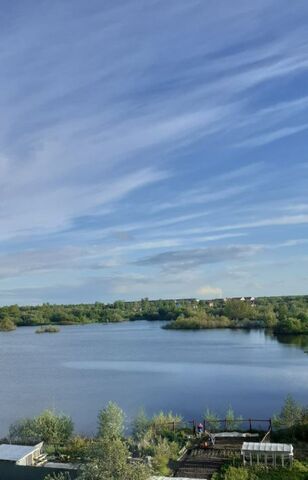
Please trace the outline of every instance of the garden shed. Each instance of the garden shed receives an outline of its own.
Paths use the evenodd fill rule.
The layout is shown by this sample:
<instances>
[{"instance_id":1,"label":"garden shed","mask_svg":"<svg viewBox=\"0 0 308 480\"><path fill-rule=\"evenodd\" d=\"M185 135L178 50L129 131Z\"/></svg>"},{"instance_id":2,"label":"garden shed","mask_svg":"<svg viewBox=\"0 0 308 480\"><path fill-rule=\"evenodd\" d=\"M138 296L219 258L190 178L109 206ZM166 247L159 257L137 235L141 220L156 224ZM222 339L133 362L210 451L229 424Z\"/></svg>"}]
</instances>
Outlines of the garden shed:
<instances>
[{"instance_id":1,"label":"garden shed","mask_svg":"<svg viewBox=\"0 0 308 480\"><path fill-rule=\"evenodd\" d=\"M244 442L242 446L241 453L243 460L243 465L256 465L263 464L263 465L276 467L277 466L283 466L291 465L293 461L293 447L291 444L273 443Z\"/></svg>"},{"instance_id":2,"label":"garden shed","mask_svg":"<svg viewBox=\"0 0 308 480\"><path fill-rule=\"evenodd\" d=\"M31 466L36 464L41 455L42 447L44 442L42 442L34 446L30 446L9 444L0 444L0 462L12 462L18 465L24 465Z\"/></svg>"}]
</instances>

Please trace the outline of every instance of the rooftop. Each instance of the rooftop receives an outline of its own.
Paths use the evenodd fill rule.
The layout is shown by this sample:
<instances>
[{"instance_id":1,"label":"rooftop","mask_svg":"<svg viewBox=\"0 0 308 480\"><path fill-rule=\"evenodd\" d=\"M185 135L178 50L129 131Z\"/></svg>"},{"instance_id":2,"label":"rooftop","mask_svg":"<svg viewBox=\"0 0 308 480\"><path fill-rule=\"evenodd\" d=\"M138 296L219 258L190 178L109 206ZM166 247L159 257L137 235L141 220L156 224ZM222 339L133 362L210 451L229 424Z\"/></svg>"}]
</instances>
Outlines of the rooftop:
<instances>
[{"instance_id":1,"label":"rooftop","mask_svg":"<svg viewBox=\"0 0 308 480\"><path fill-rule=\"evenodd\" d=\"M46 468L58 469L73 470L77 470L79 465L70 463L52 462L48 462L44 464L45 469Z\"/></svg>"},{"instance_id":2,"label":"rooftop","mask_svg":"<svg viewBox=\"0 0 308 480\"><path fill-rule=\"evenodd\" d=\"M0 461L11 461L16 462L35 451L38 447L37 445L35 446L16 445L10 444L1 444L0 447Z\"/></svg>"},{"instance_id":3,"label":"rooftop","mask_svg":"<svg viewBox=\"0 0 308 480\"><path fill-rule=\"evenodd\" d=\"M192 480L191 478L183 477L170 477L158 476L154 476L156 477L151 477L151 480ZM202 479L205 480L207 479ZM200 480L202 480L201 478Z\"/></svg>"},{"instance_id":4,"label":"rooftop","mask_svg":"<svg viewBox=\"0 0 308 480\"><path fill-rule=\"evenodd\" d=\"M273 452L280 453L284 452L286 453L293 454L293 447L291 444L273 443L266 443L248 442L244 442L242 448L242 453L243 451L256 452Z\"/></svg>"}]
</instances>

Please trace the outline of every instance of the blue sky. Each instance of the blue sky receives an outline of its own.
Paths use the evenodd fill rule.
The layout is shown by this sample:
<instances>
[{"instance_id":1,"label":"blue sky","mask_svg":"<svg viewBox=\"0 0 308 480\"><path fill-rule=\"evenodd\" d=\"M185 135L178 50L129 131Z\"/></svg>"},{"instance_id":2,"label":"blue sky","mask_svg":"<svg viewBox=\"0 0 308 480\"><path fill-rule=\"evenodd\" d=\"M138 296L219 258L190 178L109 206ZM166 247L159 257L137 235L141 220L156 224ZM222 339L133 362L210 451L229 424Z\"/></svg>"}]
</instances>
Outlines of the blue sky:
<instances>
[{"instance_id":1,"label":"blue sky","mask_svg":"<svg viewBox=\"0 0 308 480\"><path fill-rule=\"evenodd\" d=\"M111 301L118 299L189 297L210 298L219 296L301 294L308 293L308 161L308 3L282 0L235 1L221 0L112 0L63 0L44 1L2 0L0 20L0 297L1 304L17 303Z\"/></svg>"}]
</instances>

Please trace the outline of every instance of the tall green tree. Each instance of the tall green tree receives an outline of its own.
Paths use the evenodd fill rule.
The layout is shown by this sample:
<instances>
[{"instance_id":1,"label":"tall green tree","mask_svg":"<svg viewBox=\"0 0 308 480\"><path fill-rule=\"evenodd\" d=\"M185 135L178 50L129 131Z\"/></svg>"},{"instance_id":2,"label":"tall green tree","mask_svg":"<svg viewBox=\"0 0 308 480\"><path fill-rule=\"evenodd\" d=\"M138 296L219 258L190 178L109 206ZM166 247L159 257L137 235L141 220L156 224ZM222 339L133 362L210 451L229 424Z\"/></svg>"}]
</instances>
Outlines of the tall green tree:
<instances>
[{"instance_id":1,"label":"tall green tree","mask_svg":"<svg viewBox=\"0 0 308 480\"><path fill-rule=\"evenodd\" d=\"M111 439L121 437L124 432L124 418L125 418L123 410L114 402L109 402L106 407L99 412L98 417L98 437Z\"/></svg>"},{"instance_id":2,"label":"tall green tree","mask_svg":"<svg viewBox=\"0 0 308 480\"><path fill-rule=\"evenodd\" d=\"M240 417L236 417L235 413L232 407L230 405L226 413L226 427L228 431L235 430L239 429L241 425L243 419L240 415Z\"/></svg>"},{"instance_id":3,"label":"tall green tree","mask_svg":"<svg viewBox=\"0 0 308 480\"><path fill-rule=\"evenodd\" d=\"M300 424L303 418L305 413L304 409L300 404L295 401L293 397L289 394L286 398L283 406L279 415L274 415L273 420L274 425L277 427L291 428L295 426Z\"/></svg>"},{"instance_id":4,"label":"tall green tree","mask_svg":"<svg viewBox=\"0 0 308 480\"><path fill-rule=\"evenodd\" d=\"M142 408L137 414L133 422L133 436L134 440L139 441L142 439L150 427L151 426L151 422L149 418L146 415L145 411Z\"/></svg>"},{"instance_id":5,"label":"tall green tree","mask_svg":"<svg viewBox=\"0 0 308 480\"><path fill-rule=\"evenodd\" d=\"M207 408L204 414L204 418L206 421L206 428L214 432L219 429L219 421L218 423L219 418L217 414L209 409L210 408Z\"/></svg>"}]
</instances>

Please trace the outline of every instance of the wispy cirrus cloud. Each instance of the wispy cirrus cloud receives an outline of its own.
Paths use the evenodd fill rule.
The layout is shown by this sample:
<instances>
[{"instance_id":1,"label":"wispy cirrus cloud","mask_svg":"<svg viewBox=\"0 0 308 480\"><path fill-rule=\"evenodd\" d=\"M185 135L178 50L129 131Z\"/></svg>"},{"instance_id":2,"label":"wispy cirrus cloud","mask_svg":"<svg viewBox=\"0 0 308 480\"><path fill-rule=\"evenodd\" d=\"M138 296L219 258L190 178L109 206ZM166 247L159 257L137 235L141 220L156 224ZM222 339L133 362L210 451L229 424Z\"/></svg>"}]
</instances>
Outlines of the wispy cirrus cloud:
<instances>
[{"instance_id":1,"label":"wispy cirrus cloud","mask_svg":"<svg viewBox=\"0 0 308 480\"><path fill-rule=\"evenodd\" d=\"M308 123L304 123L306 124L293 126L278 129L271 132L267 132L243 141L234 146L241 147L256 147L261 146L292 135L299 133L308 129Z\"/></svg>"},{"instance_id":2,"label":"wispy cirrus cloud","mask_svg":"<svg viewBox=\"0 0 308 480\"><path fill-rule=\"evenodd\" d=\"M219 263L237 259L256 254L262 250L263 246L251 245L230 245L232 246L210 247L206 248L169 251L138 260L135 263L140 266L161 266L178 269L187 268L194 268L206 264Z\"/></svg>"},{"instance_id":3,"label":"wispy cirrus cloud","mask_svg":"<svg viewBox=\"0 0 308 480\"><path fill-rule=\"evenodd\" d=\"M120 200L135 191L156 182L164 180L168 177L168 173L151 168L147 168L123 175L119 178L110 178L108 183L97 181L90 186L86 185L72 185L64 186L60 185L51 189L36 188L34 195L24 196L23 185L17 184L15 188L11 181L10 188L17 193L8 199L3 194L2 203L3 208L2 219L2 228L0 234L0 240L22 235L26 236L62 230L70 226L74 216L89 213L95 211L102 211L106 205ZM26 184L25 190L30 189L30 185ZM45 214L48 208L48 215Z\"/></svg>"},{"instance_id":4,"label":"wispy cirrus cloud","mask_svg":"<svg viewBox=\"0 0 308 480\"><path fill-rule=\"evenodd\" d=\"M1 60L0 96L0 262L1 286L10 298L41 298L86 300L105 290L110 295L136 296L162 293L178 295L189 290L193 295L200 286L219 285L227 295L234 283L220 282L207 271L223 276L225 263L235 261L239 272L249 255L249 245L259 245L258 258L266 255L268 244L304 248L307 220L304 207L307 190L303 136L307 125L308 92L306 79L308 63L307 6L304 2L296 9L286 0L280 0L278 20L275 0L219 2L149 0L146 8L137 0L122 2L102 2L94 0L87 6L80 0L64 3L59 0L40 5L31 0L23 3L7 2L0 20ZM147 275L156 264L166 270L155 281ZM230 242L237 237L248 245L235 246ZM180 278L177 264L188 270ZM144 272L140 274L140 263L144 261ZM238 285L246 288L242 277Z\"/></svg>"},{"instance_id":5,"label":"wispy cirrus cloud","mask_svg":"<svg viewBox=\"0 0 308 480\"><path fill-rule=\"evenodd\" d=\"M308 215L304 214L297 215L279 215L275 217L267 218L261 218L256 220L239 223L227 224L223 225L219 224L212 226L207 225L188 228L184 231L186 235L196 235L207 234L213 232L220 232L236 230L243 230L240 235L246 235L245 230L255 229L259 229L283 226L294 225L304 225L308 224ZM223 237L218 236L217 240L218 239ZM207 236L204 237L206 240Z\"/></svg>"},{"instance_id":6,"label":"wispy cirrus cloud","mask_svg":"<svg viewBox=\"0 0 308 480\"><path fill-rule=\"evenodd\" d=\"M288 215L280 216L269 218L265 218L258 220L235 224L226 225L212 228L215 231L220 231L238 229L245 229L256 228L269 227L280 226L295 225L308 224L308 215L304 214L299 215Z\"/></svg>"}]
</instances>

